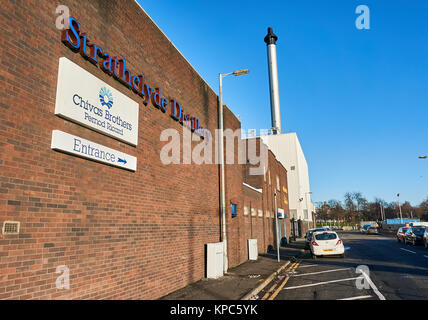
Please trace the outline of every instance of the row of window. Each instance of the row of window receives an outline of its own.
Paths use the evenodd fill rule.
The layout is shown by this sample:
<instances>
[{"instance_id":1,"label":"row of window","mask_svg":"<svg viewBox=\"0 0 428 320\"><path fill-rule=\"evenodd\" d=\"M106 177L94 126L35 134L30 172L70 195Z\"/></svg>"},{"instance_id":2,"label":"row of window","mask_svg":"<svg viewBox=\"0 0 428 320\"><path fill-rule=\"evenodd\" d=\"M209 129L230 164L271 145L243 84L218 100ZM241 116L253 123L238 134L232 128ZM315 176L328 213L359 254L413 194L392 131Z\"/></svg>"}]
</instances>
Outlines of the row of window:
<instances>
[{"instance_id":1,"label":"row of window","mask_svg":"<svg viewBox=\"0 0 428 320\"><path fill-rule=\"evenodd\" d=\"M264 210L259 209L251 208L251 216L255 216L262 217L264 216L263 211ZM237 205L235 204L231 204L231 210L232 218L236 217L237 215ZM249 208L246 206L244 206L244 216L248 216L249 214ZM273 213L272 216L269 210L266 210L265 212L265 216L274 218L274 217Z\"/></svg>"},{"instance_id":2,"label":"row of window","mask_svg":"<svg viewBox=\"0 0 428 320\"><path fill-rule=\"evenodd\" d=\"M268 172L265 168L264 173L264 182L266 182L267 181L266 176L266 171L268 175L269 186L270 184L271 186L271 180L270 169ZM278 175L276 175L276 189L279 191L281 191L280 184L280 179ZM287 193L287 189L283 186L283 191ZM294 170L294 166L293 167L292 165L291 170Z\"/></svg>"}]
</instances>

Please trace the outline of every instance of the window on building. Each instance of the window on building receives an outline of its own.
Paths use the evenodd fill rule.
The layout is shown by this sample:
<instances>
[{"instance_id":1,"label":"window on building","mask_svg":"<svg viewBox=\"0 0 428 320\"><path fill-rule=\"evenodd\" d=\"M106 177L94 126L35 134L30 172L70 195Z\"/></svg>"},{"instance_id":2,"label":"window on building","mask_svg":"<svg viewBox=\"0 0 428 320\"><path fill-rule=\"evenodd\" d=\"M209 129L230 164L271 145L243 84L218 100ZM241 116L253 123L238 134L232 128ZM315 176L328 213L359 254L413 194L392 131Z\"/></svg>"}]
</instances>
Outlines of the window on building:
<instances>
[{"instance_id":1,"label":"window on building","mask_svg":"<svg viewBox=\"0 0 428 320\"><path fill-rule=\"evenodd\" d=\"M248 207L244 206L244 216L247 216L248 214Z\"/></svg>"},{"instance_id":2,"label":"window on building","mask_svg":"<svg viewBox=\"0 0 428 320\"><path fill-rule=\"evenodd\" d=\"M255 208L251 208L251 216L256 216L256 212Z\"/></svg>"},{"instance_id":3,"label":"window on building","mask_svg":"<svg viewBox=\"0 0 428 320\"><path fill-rule=\"evenodd\" d=\"M268 175L269 185L271 185L271 180L270 171L268 171Z\"/></svg>"},{"instance_id":4,"label":"window on building","mask_svg":"<svg viewBox=\"0 0 428 320\"><path fill-rule=\"evenodd\" d=\"M258 211L258 215L259 217L263 217L263 211L259 209Z\"/></svg>"},{"instance_id":5,"label":"window on building","mask_svg":"<svg viewBox=\"0 0 428 320\"><path fill-rule=\"evenodd\" d=\"M306 219L307 221L308 217L308 210L306 209L302 210L304 211L304 219Z\"/></svg>"},{"instance_id":6,"label":"window on building","mask_svg":"<svg viewBox=\"0 0 428 320\"><path fill-rule=\"evenodd\" d=\"M232 218L236 217L237 215L237 205L235 204L231 204L231 212Z\"/></svg>"},{"instance_id":7,"label":"window on building","mask_svg":"<svg viewBox=\"0 0 428 320\"><path fill-rule=\"evenodd\" d=\"M295 170L295 166L291 166L290 168L292 172L293 171Z\"/></svg>"},{"instance_id":8,"label":"window on building","mask_svg":"<svg viewBox=\"0 0 428 320\"><path fill-rule=\"evenodd\" d=\"M278 174L276 177L277 186L277 190L280 191L280 180Z\"/></svg>"}]
</instances>

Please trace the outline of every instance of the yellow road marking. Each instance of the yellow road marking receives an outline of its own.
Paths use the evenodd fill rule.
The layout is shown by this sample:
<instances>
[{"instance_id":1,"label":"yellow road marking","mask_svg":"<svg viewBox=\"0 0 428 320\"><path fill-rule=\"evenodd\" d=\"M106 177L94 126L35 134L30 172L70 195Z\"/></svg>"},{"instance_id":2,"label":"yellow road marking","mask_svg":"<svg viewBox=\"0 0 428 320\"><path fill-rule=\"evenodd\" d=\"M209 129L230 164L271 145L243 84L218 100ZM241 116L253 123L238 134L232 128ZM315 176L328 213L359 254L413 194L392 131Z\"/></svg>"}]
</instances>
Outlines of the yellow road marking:
<instances>
[{"instance_id":1,"label":"yellow road marking","mask_svg":"<svg viewBox=\"0 0 428 320\"><path fill-rule=\"evenodd\" d=\"M275 289L278 284L277 282L276 284L271 287L265 294L262 298L261 300L266 300L270 293ZM287 270L290 270L295 266L296 262L294 263L290 266L289 266Z\"/></svg>"},{"instance_id":2,"label":"yellow road marking","mask_svg":"<svg viewBox=\"0 0 428 320\"><path fill-rule=\"evenodd\" d=\"M268 300L273 300L279 293L288 281L290 277L288 274L287 275L281 284L276 290L269 298ZM295 268L296 270L300 263L300 261L295 263L290 267L289 271L291 272L294 272Z\"/></svg>"}]
</instances>

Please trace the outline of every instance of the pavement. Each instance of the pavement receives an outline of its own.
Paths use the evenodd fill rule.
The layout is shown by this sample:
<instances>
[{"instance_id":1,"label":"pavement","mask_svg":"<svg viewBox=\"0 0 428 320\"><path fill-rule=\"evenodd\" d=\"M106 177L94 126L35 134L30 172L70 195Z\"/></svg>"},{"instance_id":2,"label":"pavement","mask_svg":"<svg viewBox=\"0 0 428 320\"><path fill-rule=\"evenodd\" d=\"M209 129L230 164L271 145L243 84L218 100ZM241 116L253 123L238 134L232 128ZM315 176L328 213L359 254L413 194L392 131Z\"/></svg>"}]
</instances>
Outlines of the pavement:
<instances>
[{"instance_id":1,"label":"pavement","mask_svg":"<svg viewBox=\"0 0 428 320\"><path fill-rule=\"evenodd\" d=\"M299 258L304 254L304 238L292 242L280 248L280 262L277 261L277 251L275 250L265 254L260 254L257 261L247 261L240 265L230 269L224 276L217 279L203 279L162 297L160 300L240 300L259 299L258 294L267 286L274 281L283 270L294 263Z\"/></svg>"}]
</instances>

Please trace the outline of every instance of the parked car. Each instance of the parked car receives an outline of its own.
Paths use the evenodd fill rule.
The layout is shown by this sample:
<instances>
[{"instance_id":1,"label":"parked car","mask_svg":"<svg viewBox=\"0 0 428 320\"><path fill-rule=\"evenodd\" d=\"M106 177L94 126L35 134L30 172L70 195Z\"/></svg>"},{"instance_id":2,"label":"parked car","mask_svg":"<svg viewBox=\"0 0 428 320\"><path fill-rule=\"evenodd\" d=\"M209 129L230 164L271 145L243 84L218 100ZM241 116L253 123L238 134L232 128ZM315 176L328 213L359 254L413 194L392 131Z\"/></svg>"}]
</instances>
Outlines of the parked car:
<instances>
[{"instance_id":1,"label":"parked car","mask_svg":"<svg viewBox=\"0 0 428 320\"><path fill-rule=\"evenodd\" d=\"M310 249L313 259L315 259L319 256L332 255L339 255L344 258L345 252L343 243L336 232L332 231L317 231L312 233L312 238L310 244Z\"/></svg>"},{"instance_id":2,"label":"parked car","mask_svg":"<svg viewBox=\"0 0 428 320\"><path fill-rule=\"evenodd\" d=\"M398 230L396 235L398 243L399 242L404 241L405 234L409 227L400 227Z\"/></svg>"},{"instance_id":3,"label":"parked car","mask_svg":"<svg viewBox=\"0 0 428 320\"><path fill-rule=\"evenodd\" d=\"M424 237L423 236L425 248L427 248L428 250L428 228L425 228Z\"/></svg>"},{"instance_id":4,"label":"parked car","mask_svg":"<svg viewBox=\"0 0 428 320\"><path fill-rule=\"evenodd\" d=\"M379 234L379 231L377 227L371 225L367 230L367 234Z\"/></svg>"},{"instance_id":5,"label":"parked car","mask_svg":"<svg viewBox=\"0 0 428 320\"><path fill-rule=\"evenodd\" d=\"M405 244L410 243L414 245L418 244L419 243L423 243L424 238L424 234L426 229L425 227L408 227L410 228L406 231L404 241Z\"/></svg>"},{"instance_id":6,"label":"parked car","mask_svg":"<svg viewBox=\"0 0 428 320\"><path fill-rule=\"evenodd\" d=\"M427 228L428 226L428 222L412 222L408 224L412 227L414 227L419 226Z\"/></svg>"},{"instance_id":7,"label":"parked car","mask_svg":"<svg viewBox=\"0 0 428 320\"><path fill-rule=\"evenodd\" d=\"M305 236L305 249L309 249L310 247L309 245L312 240L312 236L313 232L318 231L326 231L329 230L323 227L324 228L321 228L309 229Z\"/></svg>"},{"instance_id":8,"label":"parked car","mask_svg":"<svg viewBox=\"0 0 428 320\"><path fill-rule=\"evenodd\" d=\"M371 224L367 224L363 226L360 230L360 232L364 234L364 233L367 234L368 232L368 228L372 226Z\"/></svg>"}]
</instances>

